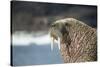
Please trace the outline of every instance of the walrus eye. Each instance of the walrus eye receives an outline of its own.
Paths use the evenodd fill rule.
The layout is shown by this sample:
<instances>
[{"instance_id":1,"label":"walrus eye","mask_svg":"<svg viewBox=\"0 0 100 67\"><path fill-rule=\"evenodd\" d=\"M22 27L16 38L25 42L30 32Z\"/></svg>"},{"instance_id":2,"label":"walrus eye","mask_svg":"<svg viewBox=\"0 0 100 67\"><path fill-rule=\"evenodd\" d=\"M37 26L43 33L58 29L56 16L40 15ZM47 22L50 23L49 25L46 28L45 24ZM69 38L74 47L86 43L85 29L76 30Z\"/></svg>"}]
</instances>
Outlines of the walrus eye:
<instances>
[{"instance_id":1,"label":"walrus eye","mask_svg":"<svg viewBox=\"0 0 100 67\"><path fill-rule=\"evenodd\" d=\"M65 23L66 26L68 26L68 23Z\"/></svg>"},{"instance_id":2,"label":"walrus eye","mask_svg":"<svg viewBox=\"0 0 100 67\"><path fill-rule=\"evenodd\" d=\"M72 26L70 24L66 22L65 25L66 26Z\"/></svg>"}]
</instances>

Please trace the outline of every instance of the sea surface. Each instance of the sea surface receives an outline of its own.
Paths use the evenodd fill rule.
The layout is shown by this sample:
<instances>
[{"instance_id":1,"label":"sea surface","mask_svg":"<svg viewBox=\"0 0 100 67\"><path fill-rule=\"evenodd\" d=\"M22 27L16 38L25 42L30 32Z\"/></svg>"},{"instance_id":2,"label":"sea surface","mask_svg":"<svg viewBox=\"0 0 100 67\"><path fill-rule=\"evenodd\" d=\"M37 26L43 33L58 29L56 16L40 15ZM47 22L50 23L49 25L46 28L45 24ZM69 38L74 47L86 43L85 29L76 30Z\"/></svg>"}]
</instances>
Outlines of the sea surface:
<instances>
[{"instance_id":1,"label":"sea surface","mask_svg":"<svg viewBox=\"0 0 100 67\"><path fill-rule=\"evenodd\" d=\"M63 61L58 48L56 45L53 50L51 50L50 45L43 45L41 46L37 45L33 44L35 45L32 44L28 46L13 46L12 49L13 50L12 53L12 57L13 65L15 66L19 66L32 65L36 65L51 64L56 64L63 63Z\"/></svg>"}]
</instances>

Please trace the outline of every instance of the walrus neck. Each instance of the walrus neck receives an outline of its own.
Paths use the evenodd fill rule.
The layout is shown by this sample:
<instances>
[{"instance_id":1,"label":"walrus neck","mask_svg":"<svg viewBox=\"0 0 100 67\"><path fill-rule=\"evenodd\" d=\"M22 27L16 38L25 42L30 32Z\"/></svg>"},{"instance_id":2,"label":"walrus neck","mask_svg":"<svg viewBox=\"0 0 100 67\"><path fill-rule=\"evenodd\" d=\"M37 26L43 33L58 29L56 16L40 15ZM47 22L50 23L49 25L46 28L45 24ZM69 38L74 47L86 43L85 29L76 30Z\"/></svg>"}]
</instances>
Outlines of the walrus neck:
<instances>
[{"instance_id":1,"label":"walrus neck","mask_svg":"<svg viewBox=\"0 0 100 67\"><path fill-rule=\"evenodd\" d=\"M69 33L70 38L74 38L72 37L79 36L83 36L86 32L86 30L90 30L90 27L85 25L81 25L80 23L80 26L78 25L67 28L67 29ZM71 40L72 40L73 39L71 39Z\"/></svg>"}]
</instances>

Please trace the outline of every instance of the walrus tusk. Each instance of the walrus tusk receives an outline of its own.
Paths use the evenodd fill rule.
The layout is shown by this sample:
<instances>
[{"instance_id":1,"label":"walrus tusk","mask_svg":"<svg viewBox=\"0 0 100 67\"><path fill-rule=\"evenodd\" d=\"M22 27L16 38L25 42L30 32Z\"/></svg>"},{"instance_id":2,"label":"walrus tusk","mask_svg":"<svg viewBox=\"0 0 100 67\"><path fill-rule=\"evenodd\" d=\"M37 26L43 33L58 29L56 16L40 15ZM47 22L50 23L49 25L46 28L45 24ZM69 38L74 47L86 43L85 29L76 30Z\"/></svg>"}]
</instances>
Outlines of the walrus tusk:
<instances>
[{"instance_id":1,"label":"walrus tusk","mask_svg":"<svg viewBox=\"0 0 100 67\"><path fill-rule=\"evenodd\" d=\"M58 36L58 47L60 51L60 38Z\"/></svg>"},{"instance_id":2,"label":"walrus tusk","mask_svg":"<svg viewBox=\"0 0 100 67\"><path fill-rule=\"evenodd\" d=\"M53 50L54 40L53 36L52 38L51 36L51 50Z\"/></svg>"},{"instance_id":3,"label":"walrus tusk","mask_svg":"<svg viewBox=\"0 0 100 67\"><path fill-rule=\"evenodd\" d=\"M51 50L53 50L54 40L53 36L52 38L51 36ZM60 38L58 37L57 46L58 44L59 51L60 49Z\"/></svg>"}]
</instances>

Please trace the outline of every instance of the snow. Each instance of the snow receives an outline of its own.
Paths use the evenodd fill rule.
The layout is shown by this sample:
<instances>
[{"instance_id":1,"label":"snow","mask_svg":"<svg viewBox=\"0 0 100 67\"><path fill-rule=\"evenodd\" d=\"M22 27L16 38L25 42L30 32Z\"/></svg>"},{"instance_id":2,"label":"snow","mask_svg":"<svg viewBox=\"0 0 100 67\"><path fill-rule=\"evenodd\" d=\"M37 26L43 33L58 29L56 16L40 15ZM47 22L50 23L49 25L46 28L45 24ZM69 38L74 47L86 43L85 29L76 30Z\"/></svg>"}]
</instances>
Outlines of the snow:
<instances>
[{"instance_id":1,"label":"snow","mask_svg":"<svg viewBox=\"0 0 100 67\"><path fill-rule=\"evenodd\" d=\"M12 37L12 44L15 45L29 45L31 43L35 43L37 45L46 45L50 44L51 40L50 42L50 38L48 34L40 36L34 36L31 34L26 34L22 33L20 34L13 34Z\"/></svg>"}]
</instances>

